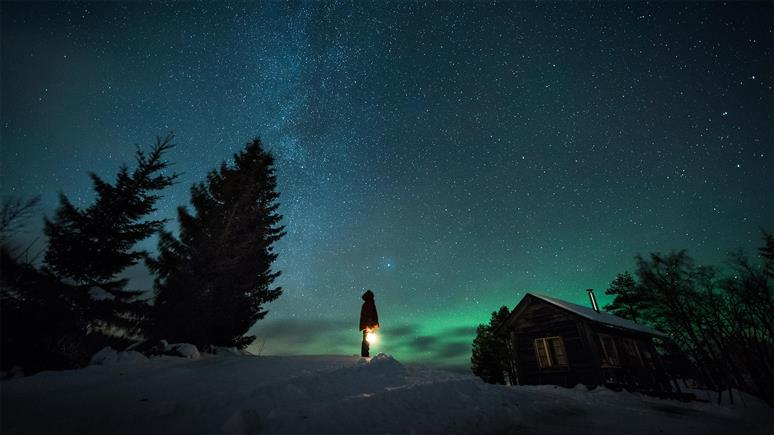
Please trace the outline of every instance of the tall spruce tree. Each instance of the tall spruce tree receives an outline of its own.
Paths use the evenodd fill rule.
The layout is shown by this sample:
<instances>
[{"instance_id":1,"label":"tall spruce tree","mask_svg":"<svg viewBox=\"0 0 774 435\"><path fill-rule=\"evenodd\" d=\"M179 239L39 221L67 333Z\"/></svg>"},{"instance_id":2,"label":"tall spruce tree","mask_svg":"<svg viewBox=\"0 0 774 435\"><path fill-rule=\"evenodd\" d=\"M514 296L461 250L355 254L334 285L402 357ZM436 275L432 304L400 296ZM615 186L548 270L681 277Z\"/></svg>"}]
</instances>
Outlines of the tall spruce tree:
<instances>
[{"instance_id":1,"label":"tall spruce tree","mask_svg":"<svg viewBox=\"0 0 774 435\"><path fill-rule=\"evenodd\" d=\"M472 345L471 368L473 374L482 378L485 382L495 384L506 384L506 374L510 379L511 383L515 383L515 370L511 362L508 339L494 334L494 330L507 318L510 312L506 306L502 306L499 310L491 313L489 324L480 324L477 329L477 334Z\"/></svg>"},{"instance_id":2,"label":"tall spruce tree","mask_svg":"<svg viewBox=\"0 0 774 435\"><path fill-rule=\"evenodd\" d=\"M27 256L28 249L19 249L14 240L14 235L25 227L26 223L36 213L39 197L26 199L12 198L3 198L0 214L0 350L0 370L5 371L15 371L21 369L26 375L42 370L74 368L86 363L91 355L88 351L88 346L79 339L86 335L88 322L82 314L80 307L85 306L87 293L66 285L51 275L40 271Z\"/></svg>"},{"instance_id":3,"label":"tall spruce tree","mask_svg":"<svg viewBox=\"0 0 774 435\"><path fill-rule=\"evenodd\" d=\"M617 275L610 285L605 291L605 294L615 296L611 303L604 306L604 310L624 318L630 319L635 322L639 322L645 301L637 284L633 276L628 271Z\"/></svg>"},{"instance_id":4,"label":"tall spruce tree","mask_svg":"<svg viewBox=\"0 0 774 435\"><path fill-rule=\"evenodd\" d=\"M270 267L277 256L272 245L285 234L280 222L282 217L277 211L279 205L273 155L263 150L260 139L255 139L234 156L233 164L222 163L219 169L209 172L206 182L195 184L191 190L192 215L184 206L177 211L181 231L178 239L168 232L162 234L159 244L159 257L148 261L149 267L156 273L154 311L155 332L158 337L170 340L191 342L199 346L211 345L245 347L256 338L245 335L255 322L268 314L263 305L278 298L282 292L281 287L273 287L273 282L281 274Z\"/></svg>"},{"instance_id":5,"label":"tall spruce tree","mask_svg":"<svg viewBox=\"0 0 774 435\"><path fill-rule=\"evenodd\" d=\"M80 289L99 290L94 298L88 298L88 306L82 308L91 323L91 328L108 335L132 335L138 333L143 314L147 309L147 304L137 299L143 292L126 290L127 279L117 277L125 269L138 263L147 253L135 248L136 244L163 228L163 220L145 220L146 216L155 211L154 205L159 198L158 192L172 184L177 176L164 174L169 164L163 160L163 154L173 147L171 134L164 138L158 138L148 154L138 149L136 153L136 167L132 172L125 164L120 167L114 183L107 182L94 173L90 173L96 195L95 201L85 209L78 209L64 194L60 194L60 204L52 220L46 218L44 230L48 238L48 246L45 255L45 266L59 279L69 279L76 283Z\"/></svg>"},{"instance_id":6,"label":"tall spruce tree","mask_svg":"<svg viewBox=\"0 0 774 435\"><path fill-rule=\"evenodd\" d=\"M0 366L4 372L20 366L25 374L31 374L41 370L58 370L75 368L86 364L97 346L105 344L85 340L89 327L89 321L82 308L89 306L89 295L85 289L67 285L52 275L41 271L2 245L0 249L0 350Z\"/></svg>"}]
</instances>

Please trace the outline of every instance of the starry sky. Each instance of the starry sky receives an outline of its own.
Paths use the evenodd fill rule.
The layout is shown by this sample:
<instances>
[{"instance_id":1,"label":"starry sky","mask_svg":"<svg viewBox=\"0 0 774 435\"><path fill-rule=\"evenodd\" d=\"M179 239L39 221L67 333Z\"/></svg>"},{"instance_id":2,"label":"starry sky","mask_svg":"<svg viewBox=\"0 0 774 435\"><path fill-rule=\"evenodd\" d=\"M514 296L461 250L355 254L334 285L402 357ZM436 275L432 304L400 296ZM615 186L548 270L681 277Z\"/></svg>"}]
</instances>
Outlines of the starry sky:
<instances>
[{"instance_id":1,"label":"starry sky","mask_svg":"<svg viewBox=\"0 0 774 435\"><path fill-rule=\"evenodd\" d=\"M176 230L175 208L188 202L190 186L257 135L275 153L286 235L277 247L283 297L269 305L270 315L252 329L258 338L250 349L261 354L359 353L358 320L362 291L373 288L382 325L380 342L372 347L403 360L466 369L475 328L502 304L512 308L526 292L539 292L586 305L586 288L595 288L602 303L608 302L602 292L618 272L633 269L635 254L686 248L701 264L720 264L731 249L754 250L760 243L760 228L774 224L774 74L774 6L770 3L420 3L406 2L216 3L2 3L2 61L0 193L24 197L42 195L40 212L20 238L42 251L42 214L51 215L60 190L81 206L93 199L88 171L110 178L122 162L130 162L136 145L149 146L157 135L175 132L177 147L167 155L181 177L159 202L157 215L170 219L166 228ZM139 265L128 272L135 288L151 289L152 277ZM142 247L153 250L156 242L149 239Z\"/></svg>"}]
</instances>

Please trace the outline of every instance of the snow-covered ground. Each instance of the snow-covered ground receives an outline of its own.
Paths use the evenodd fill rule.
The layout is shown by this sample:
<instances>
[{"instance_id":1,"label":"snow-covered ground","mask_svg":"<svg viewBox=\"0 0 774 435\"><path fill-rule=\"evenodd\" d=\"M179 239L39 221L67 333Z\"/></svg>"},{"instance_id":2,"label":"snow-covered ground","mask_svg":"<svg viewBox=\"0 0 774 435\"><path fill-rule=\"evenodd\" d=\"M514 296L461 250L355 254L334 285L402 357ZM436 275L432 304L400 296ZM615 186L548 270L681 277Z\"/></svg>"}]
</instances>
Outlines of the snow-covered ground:
<instances>
[{"instance_id":1,"label":"snow-covered ground","mask_svg":"<svg viewBox=\"0 0 774 435\"><path fill-rule=\"evenodd\" d=\"M334 356L262 357L223 355L197 358L165 357L148 359L135 352L128 356L101 355L92 366L78 370L42 373L0 383L2 434L123 434L218 433L361 434L485 433L514 434L769 434L774 411L750 396L738 397L735 405L718 406L707 403L660 400L629 393L618 393L603 389L539 387L511 387L487 385L471 375L462 375L402 364L382 354L369 361L358 357Z\"/></svg>"}]
</instances>

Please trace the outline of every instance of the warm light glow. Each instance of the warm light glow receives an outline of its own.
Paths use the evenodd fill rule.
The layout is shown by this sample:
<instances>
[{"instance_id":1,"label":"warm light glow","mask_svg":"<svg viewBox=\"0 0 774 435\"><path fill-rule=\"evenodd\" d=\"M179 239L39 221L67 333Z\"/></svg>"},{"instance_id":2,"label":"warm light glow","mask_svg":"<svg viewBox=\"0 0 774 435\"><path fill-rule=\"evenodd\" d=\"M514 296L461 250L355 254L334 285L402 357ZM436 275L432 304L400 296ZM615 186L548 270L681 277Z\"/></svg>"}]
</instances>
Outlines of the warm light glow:
<instances>
[{"instance_id":1,"label":"warm light glow","mask_svg":"<svg viewBox=\"0 0 774 435\"><path fill-rule=\"evenodd\" d=\"M376 333L377 332L367 332L366 337L366 342L367 340L369 344L373 344L377 342L378 341L378 337Z\"/></svg>"}]
</instances>

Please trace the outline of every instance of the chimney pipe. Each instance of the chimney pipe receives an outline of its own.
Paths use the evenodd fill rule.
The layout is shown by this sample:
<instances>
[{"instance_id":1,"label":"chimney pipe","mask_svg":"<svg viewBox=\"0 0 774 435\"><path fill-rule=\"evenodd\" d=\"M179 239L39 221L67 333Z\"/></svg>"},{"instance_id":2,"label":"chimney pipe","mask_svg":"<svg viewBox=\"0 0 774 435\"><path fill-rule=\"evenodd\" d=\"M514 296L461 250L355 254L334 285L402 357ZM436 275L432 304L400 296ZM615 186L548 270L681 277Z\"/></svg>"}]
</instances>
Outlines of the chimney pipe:
<instances>
[{"instance_id":1,"label":"chimney pipe","mask_svg":"<svg viewBox=\"0 0 774 435\"><path fill-rule=\"evenodd\" d=\"M593 308L595 312L599 313L599 309L594 293L594 289L587 289L587 290L592 307Z\"/></svg>"}]
</instances>

